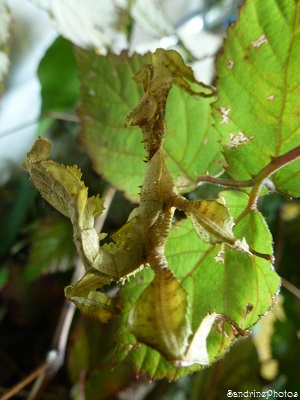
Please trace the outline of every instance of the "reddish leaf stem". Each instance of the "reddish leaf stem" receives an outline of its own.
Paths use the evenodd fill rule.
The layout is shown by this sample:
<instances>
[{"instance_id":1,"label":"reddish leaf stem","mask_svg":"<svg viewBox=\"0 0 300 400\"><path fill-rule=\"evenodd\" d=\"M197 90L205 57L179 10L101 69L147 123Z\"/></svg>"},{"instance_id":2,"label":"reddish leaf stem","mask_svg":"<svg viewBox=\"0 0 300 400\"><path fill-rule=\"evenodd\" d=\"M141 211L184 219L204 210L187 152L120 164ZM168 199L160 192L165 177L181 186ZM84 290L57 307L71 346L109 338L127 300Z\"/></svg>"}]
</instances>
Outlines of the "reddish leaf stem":
<instances>
[{"instance_id":1,"label":"reddish leaf stem","mask_svg":"<svg viewBox=\"0 0 300 400\"><path fill-rule=\"evenodd\" d=\"M244 188L253 187L250 193L248 205L238 217L236 223L240 222L251 210L256 209L257 200L260 192L263 186L267 184L268 178L280 169L290 163L300 158L300 146L297 147L289 151L284 154L277 157L273 157L270 163L257 173L252 179L246 180L240 180L224 179L213 177L208 175L204 176L199 176L197 180L198 186L202 182L206 182L226 187Z\"/></svg>"},{"instance_id":2,"label":"reddish leaf stem","mask_svg":"<svg viewBox=\"0 0 300 400\"><path fill-rule=\"evenodd\" d=\"M300 146L295 148L280 156L272 158L271 162L265 167L260 171L258 173L253 179L255 183L251 191L247 207L246 207L236 220L236 224L242 220L251 210L255 210L257 205L257 201L260 192L267 179L276 172L283 167L292 162L300 158Z\"/></svg>"},{"instance_id":3,"label":"reddish leaf stem","mask_svg":"<svg viewBox=\"0 0 300 400\"><path fill-rule=\"evenodd\" d=\"M273 174L286 165L294 161L300 157L300 146L295 148L282 155L277 157L273 157L270 163L255 175L252 179L246 180L241 180L225 179L209 176L211 175L199 176L197 179L197 185L204 182L215 184L226 187L233 187L240 188L255 187L258 183L260 184Z\"/></svg>"},{"instance_id":4,"label":"reddish leaf stem","mask_svg":"<svg viewBox=\"0 0 300 400\"><path fill-rule=\"evenodd\" d=\"M246 180L241 180L225 179L209 176L211 175L208 175L204 176L199 176L197 179L197 185L198 187L200 183L205 182L218 185L221 186L228 187L232 187L243 188L252 187L255 183L254 179Z\"/></svg>"}]
</instances>

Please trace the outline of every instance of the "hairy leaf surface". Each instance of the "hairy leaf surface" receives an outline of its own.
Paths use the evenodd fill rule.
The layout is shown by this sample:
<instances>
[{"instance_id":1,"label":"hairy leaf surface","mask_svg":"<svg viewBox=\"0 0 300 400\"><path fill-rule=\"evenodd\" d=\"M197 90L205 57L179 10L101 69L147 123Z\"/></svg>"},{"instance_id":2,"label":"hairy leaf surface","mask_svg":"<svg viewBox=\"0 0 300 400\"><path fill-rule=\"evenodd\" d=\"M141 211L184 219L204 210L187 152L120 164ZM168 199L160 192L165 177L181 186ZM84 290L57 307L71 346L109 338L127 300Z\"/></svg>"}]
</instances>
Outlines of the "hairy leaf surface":
<instances>
[{"instance_id":1,"label":"hairy leaf surface","mask_svg":"<svg viewBox=\"0 0 300 400\"><path fill-rule=\"evenodd\" d=\"M241 10L239 22L229 28L223 54L219 58L217 64L218 79L217 84L219 100L214 104L216 127L221 134L224 147L224 153L228 166L227 170L234 179L249 179L268 164L271 159L287 152L300 144L300 129L299 106L300 84L299 65L300 43L300 2L293 0L268 0L264 1L254 0L247 2ZM292 196L300 196L300 161L298 160L281 169L271 178L277 190Z\"/></svg>"}]
</instances>

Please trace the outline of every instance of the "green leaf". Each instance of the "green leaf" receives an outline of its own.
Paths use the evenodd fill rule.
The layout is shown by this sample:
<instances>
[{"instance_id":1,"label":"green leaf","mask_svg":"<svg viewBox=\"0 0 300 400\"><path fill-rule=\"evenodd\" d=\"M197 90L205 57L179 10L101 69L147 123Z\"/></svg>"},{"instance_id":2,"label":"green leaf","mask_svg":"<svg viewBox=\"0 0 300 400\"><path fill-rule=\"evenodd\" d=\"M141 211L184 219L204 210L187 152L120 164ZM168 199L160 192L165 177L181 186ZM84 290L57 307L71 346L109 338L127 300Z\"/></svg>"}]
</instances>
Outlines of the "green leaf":
<instances>
[{"instance_id":1,"label":"green leaf","mask_svg":"<svg viewBox=\"0 0 300 400\"><path fill-rule=\"evenodd\" d=\"M9 277L9 272L8 268L7 268L3 266L2 266L0 270L0 292L4 286L5 286L8 281Z\"/></svg>"},{"instance_id":2,"label":"green leaf","mask_svg":"<svg viewBox=\"0 0 300 400\"><path fill-rule=\"evenodd\" d=\"M5 196L2 195L1 209L2 213L0 221L0 235L1 239L0 250L0 258L2 258L10 249L16 239L25 220L34 198L36 192L27 177L21 175L16 183L14 181L15 187L12 191L12 195L13 201L7 207L7 199L5 202Z\"/></svg>"},{"instance_id":3,"label":"green leaf","mask_svg":"<svg viewBox=\"0 0 300 400\"><path fill-rule=\"evenodd\" d=\"M298 72L299 66L300 38L300 2L293 0L282 0L278 1L270 0L249 0L241 10L239 21L228 29L227 37L222 55L217 60L217 76L218 100L214 105L216 127L222 137L222 143L224 147L224 154L228 165L227 171L235 180L250 179L268 164L275 157L279 156L298 146L300 142L299 98L300 76ZM300 196L300 161L298 160L284 167L271 177L278 191L293 196Z\"/></svg>"},{"instance_id":4,"label":"green leaf","mask_svg":"<svg viewBox=\"0 0 300 400\"><path fill-rule=\"evenodd\" d=\"M212 126L213 122L210 109L211 99L193 96L174 86L172 89L168 98L166 111L167 133L164 142L164 149L167 165L177 187L180 191L185 193L195 188L197 176L207 174L216 175L222 171L223 165L223 158L219 141L219 136Z\"/></svg>"},{"instance_id":5,"label":"green leaf","mask_svg":"<svg viewBox=\"0 0 300 400\"><path fill-rule=\"evenodd\" d=\"M38 222L34 229L32 240L32 245L30 254L24 277L28 281L38 278L41 274L54 273L60 271L64 271L71 267L75 251L75 247L73 241L73 232L71 223L65 219L59 219L50 217Z\"/></svg>"},{"instance_id":6,"label":"green leaf","mask_svg":"<svg viewBox=\"0 0 300 400\"><path fill-rule=\"evenodd\" d=\"M114 344L112 339L115 328L114 324L103 325L92 319L78 318L70 339L67 356L67 367L70 378L73 384L80 387L79 391L81 395L78 398L82 399L83 392L87 400L113 399L118 397L118 393L136 381L135 375L132 366L124 363L113 370L111 366L114 347ZM81 378L84 373L84 379Z\"/></svg>"},{"instance_id":7,"label":"green leaf","mask_svg":"<svg viewBox=\"0 0 300 400\"><path fill-rule=\"evenodd\" d=\"M79 77L81 84L81 104L79 110L79 114L83 128L81 138L94 165L95 170L118 189L124 190L127 196L132 199L138 200L138 188L142 183L146 168L141 161L146 154L141 143L142 137L139 128L124 129L125 118L136 105L142 96L142 90L140 86L133 82L132 77L141 68L143 64L151 61L151 57L147 55L143 57L133 56L130 63L126 54L122 53L121 58L110 54L106 57L97 55L92 51L85 51L76 47L75 54Z\"/></svg>"},{"instance_id":8,"label":"green leaf","mask_svg":"<svg viewBox=\"0 0 300 400\"><path fill-rule=\"evenodd\" d=\"M44 57L41 61L38 70L38 75L41 83L42 107L42 114L55 111L58 112L65 111L74 107L74 105L78 102L79 94L79 82L77 76L77 72L73 52L73 46L69 41L59 36L47 51Z\"/></svg>"},{"instance_id":9,"label":"green leaf","mask_svg":"<svg viewBox=\"0 0 300 400\"><path fill-rule=\"evenodd\" d=\"M79 113L83 127L81 138L94 164L94 168L117 188L122 191L132 200L138 201L138 188L142 183L146 168L141 162L146 153L141 142L142 134L139 128L124 128L126 117L139 102L143 95L142 88L131 79L140 70L143 65L152 62L149 54L142 56L135 54L130 58L126 53L122 53L121 57L111 54L106 57L100 56L92 52L76 49L76 60L78 67L81 84L81 105L79 109ZM204 174L208 171L213 175L221 170L221 159L217 133L210 126L212 120L210 114L210 106L211 100L190 95L177 87L173 87L168 98L166 113L167 133L164 144L167 165L180 191L186 192L194 188L198 174Z\"/></svg>"},{"instance_id":10,"label":"green leaf","mask_svg":"<svg viewBox=\"0 0 300 400\"><path fill-rule=\"evenodd\" d=\"M101 325L98 325L98 330L94 330L95 321L91 320L87 322L90 332L89 336L86 331L86 325L83 324L83 320L79 318L74 328L70 342L70 351L68 352L67 363L68 372L70 377L71 381L75 382L79 381L81 374L89 368L91 355L93 354L91 351L90 344L93 340L94 343L94 338L99 338L98 331L101 330Z\"/></svg>"},{"instance_id":11,"label":"green leaf","mask_svg":"<svg viewBox=\"0 0 300 400\"><path fill-rule=\"evenodd\" d=\"M252 210L233 228L235 235L241 239L245 238L247 243L251 249L263 254L269 255L271 259L273 252L273 239L269 229L264 218L260 212L256 210ZM224 199L229 210L235 220L242 212L246 206L248 201L248 195L244 193L235 191L228 191L220 192L219 196Z\"/></svg>"}]
</instances>

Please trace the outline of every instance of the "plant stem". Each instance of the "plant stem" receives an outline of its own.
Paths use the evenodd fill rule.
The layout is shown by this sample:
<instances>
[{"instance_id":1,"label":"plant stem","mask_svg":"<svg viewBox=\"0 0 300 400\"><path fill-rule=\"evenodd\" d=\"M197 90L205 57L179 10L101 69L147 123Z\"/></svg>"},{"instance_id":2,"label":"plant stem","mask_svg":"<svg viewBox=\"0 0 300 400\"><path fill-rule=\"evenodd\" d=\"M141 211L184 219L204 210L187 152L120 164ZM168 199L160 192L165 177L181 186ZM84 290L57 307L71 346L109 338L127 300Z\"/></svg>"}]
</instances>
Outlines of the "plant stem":
<instances>
[{"instance_id":1,"label":"plant stem","mask_svg":"<svg viewBox=\"0 0 300 400\"><path fill-rule=\"evenodd\" d=\"M56 112L51 112L46 116L49 118L56 120L60 120L70 122L78 123L80 122L79 117L73 114L62 113Z\"/></svg>"},{"instance_id":2,"label":"plant stem","mask_svg":"<svg viewBox=\"0 0 300 400\"><path fill-rule=\"evenodd\" d=\"M208 175L204 176L199 176L197 179L197 186L201 185L200 184L200 183L205 182L215 184L220 186L229 187L243 188L252 187L255 183L254 179L246 180L236 180L238 181L231 179L225 179L209 176L211 175Z\"/></svg>"},{"instance_id":3,"label":"plant stem","mask_svg":"<svg viewBox=\"0 0 300 400\"><path fill-rule=\"evenodd\" d=\"M299 289L290 282L287 280L281 277L282 285L284 287L297 298L300 299L300 289Z\"/></svg>"},{"instance_id":4,"label":"plant stem","mask_svg":"<svg viewBox=\"0 0 300 400\"><path fill-rule=\"evenodd\" d=\"M282 155L277 157L273 157L270 163L256 174L252 179L246 180L241 180L225 179L209 176L211 175L199 176L197 179L197 187L200 183L205 182L215 184L220 186L241 188L254 187L259 184L259 185L263 182L269 177L283 167L291 162L297 160L300 156L300 146L295 148Z\"/></svg>"},{"instance_id":5,"label":"plant stem","mask_svg":"<svg viewBox=\"0 0 300 400\"><path fill-rule=\"evenodd\" d=\"M280 169L290 163L300 158L300 146L295 148L282 155L277 157L273 157L270 163L257 173L253 180L255 183L251 191L249 198L248 205L238 217L235 222L236 224L242 220L251 210L255 210L257 205L257 200L262 187L268 178Z\"/></svg>"}]
</instances>

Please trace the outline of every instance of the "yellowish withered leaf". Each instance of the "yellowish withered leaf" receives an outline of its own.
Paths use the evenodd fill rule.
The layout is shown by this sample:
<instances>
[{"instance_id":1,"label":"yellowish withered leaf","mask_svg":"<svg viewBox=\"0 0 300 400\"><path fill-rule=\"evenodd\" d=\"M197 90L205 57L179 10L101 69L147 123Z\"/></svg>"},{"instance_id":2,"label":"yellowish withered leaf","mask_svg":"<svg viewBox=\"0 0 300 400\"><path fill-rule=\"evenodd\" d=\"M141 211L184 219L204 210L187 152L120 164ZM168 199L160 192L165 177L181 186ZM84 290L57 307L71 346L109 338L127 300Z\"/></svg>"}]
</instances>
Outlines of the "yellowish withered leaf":
<instances>
[{"instance_id":1,"label":"yellowish withered leaf","mask_svg":"<svg viewBox=\"0 0 300 400\"><path fill-rule=\"evenodd\" d=\"M70 218L73 225L74 233L74 240L78 251L83 261L86 268L91 266L99 250L99 242L98 235L94 228L94 218L103 211L103 200L98 197L88 197L88 189L81 180L81 172L76 166L66 167L53 161L48 159L51 147L51 143L46 138L37 139L22 165L30 174L30 178L45 199L55 208L64 215Z\"/></svg>"},{"instance_id":2,"label":"yellowish withered leaf","mask_svg":"<svg viewBox=\"0 0 300 400\"><path fill-rule=\"evenodd\" d=\"M75 304L85 316L96 319L103 323L107 322L118 314L116 307L113 301L110 297L103 293L98 291L90 291L86 297L81 297L73 296L69 299L75 303Z\"/></svg>"},{"instance_id":3,"label":"yellowish withered leaf","mask_svg":"<svg viewBox=\"0 0 300 400\"><path fill-rule=\"evenodd\" d=\"M145 176L140 195L140 203L128 222L112 236L112 241L100 246L100 241L103 237L94 228L95 217L103 211L103 200L98 197L88 197L88 190L81 178L81 172L76 166L66 167L48 159L51 146L49 141L41 138L36 141L23 163L24 168L28 170L32 181L45 199L72 222L76 247L87 272L80 281L65 288L65 295L87 316L106 322L123 310L127 313L122 319L127 328L122 327L126 341L124 349L126 356L133 339L157 351L176 367L189 367L195 364L208 365L223 354L226 348L236 336L245 336L249 333L240 327L246 305L254 303L253 288L257 288L258 274L253 267L260 266L253 257L239 253L242 257L230 258L235 250L248 250L243 242L236 239L233 234L233 220L226 206L215 200L191 201L180 195L168 170L164 157L163 142L166 131L165 112L168 95L173 84L177 85L191 95L214 96L213 90L196 81L191 68L185 65L180 55L174 51L157 49L152 58L152 64L146 64L134 78L142 86L144 94L140 102L127 117L126 126L138 126L142 129L144 146L148 153ZM176 208L183 211L191 219L197 234L205 243L198 243L194 229L192 247L188 247L186 239L183 249L173 251L173 256L188 254L195 258L184 266L181 262L174 273L169 269L164 249L170 232L173 216ZM154 273L146 282L150 285L145 288L133 284L133 290L139 290L136 296L120 295L121 304L98 290L114 281L118 283L125 281L145 267L150 267ZM236 284L231 287L224 286L224 271L228 274L228 268L236 269L242 259L244 275L251 278L243 299L236 295ZM188 304L188 292L174 274L182 279L187 288L193 287L192 305ZM213 298L206 284L212 276L216 287ZM268 300L277 281L270 279L272 290L266 290ZM225 244L217 254L210 245ZM226 266L219 279L220 261L224 262ZM218 309L228 311L228 316L216 313ZM144 346L136 346L135 351L145 350ZM147 274L146 269L142 274L141 283ZM230 318L236 318L237 324ZM150 355L154 353L148 348Z\"/></svg>"},{"instance_id":4,"label":"yellowish withered leaf","mask_svg":"<svg viewBox=\"0 0 300 400\"><path fill-rule=\"evenodd\" d=\"M130 331L135 336L138 341L151 347L163 354L165 358L171 361L176 360L184 355L188 344L188 339L191 333L189 322L187 316L188 303L187 298L187 293L181 284L173 275L169 269L165 268L157 271L153 280L140 296L131 309L128 320Z\"/></svg>"},{"instance_id":5,"label":"yellowish withered leaf","mask_svg":"<svg viewBox=\"0 0 300 400\"><path fill-rule=\"evenodd\" d=\"M202 200L204 201L190 202L187 208L186 213L190 216L197 234L204 242L212 244L225 243L232 245L234 245L237 239L234 236L232 230L234 224L233 219L228 210L227 207L214 200Z\"/></svg>"},{"instance_id":6,"label":"yellowish withered leaf","mask_svg":"<svg viewBox=\"0 0 300 400\"><path fill-rule=\"evenodd\" d=\"M81 174L80 170L75 166L70 168L58 164L48 159L49 153L50 155L51 143L47 139L39 138L34 144L22 165L30 174L30 178L41 194L51 205L64 215L70 218L73 212L72 210L76 205L77 199L82 196L82 194L86 196L87 189L82 181L80 180Z\"/></svg>"},{"instance_id":7,"label":"yellowish withered leaf","mask_svg":"<svg viewBox=\"0 0 300 400\"><path fill-rule=\"evenodd\" d=\"M95 291L111 281L107 278L88 271L75 285L70 285L65 288L65 295L69 300L73 301L83 314L89 317L97 319L101 322L105 323L117 314L117 308L112 299L104 293Z\"/></svg>"},{"instance_id":8,"label":"yellowish withered leaf","mask_svg":"<svg viewBox=\"0 0 300 400\"><path fill-rule=\"evenodd\" d=\"M111 298L104 293L95 291L98 289L111 282L111 279L100 275L90 271L87 271L86 273L76 284L65 287L65 297L75 303L82 313L88 317L94 318L104 323L108 322L113 317L117 315L117 306Z\"/></svg>"}]
</instances>

